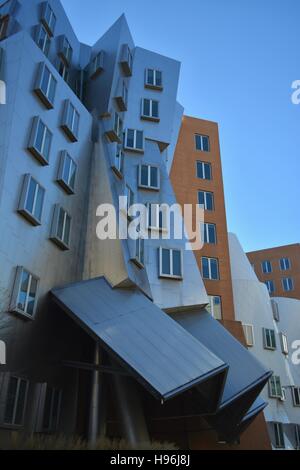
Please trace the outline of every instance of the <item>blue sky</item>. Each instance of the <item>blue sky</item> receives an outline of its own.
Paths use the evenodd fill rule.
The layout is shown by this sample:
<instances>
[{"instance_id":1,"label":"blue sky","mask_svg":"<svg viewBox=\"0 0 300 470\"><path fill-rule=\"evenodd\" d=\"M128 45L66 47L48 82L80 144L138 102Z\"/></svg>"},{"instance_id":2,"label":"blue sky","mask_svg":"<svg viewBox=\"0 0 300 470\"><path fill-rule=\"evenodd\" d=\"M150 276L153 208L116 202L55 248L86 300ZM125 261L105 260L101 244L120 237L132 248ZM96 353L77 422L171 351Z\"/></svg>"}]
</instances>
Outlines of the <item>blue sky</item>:
<instances>
[{"instance_id":1,"label":"blue sky","mask_svg":"<svg viewBox=\"0 0 300 470\"><path fill-rule=\"evenodd\" d=\"M182 61L182 66L178 98L185 108L186 114L219 122L228 229L236 233L246 251L286 244L300 242L300 218L299 214L300 194L300 107L291 103L291 83L300 78L300 0L151 0L112 0L108 2L97 0L62 0L75 31L81 41L92 45L124 11L136 44Z\"/></svg>"}]
</instances>

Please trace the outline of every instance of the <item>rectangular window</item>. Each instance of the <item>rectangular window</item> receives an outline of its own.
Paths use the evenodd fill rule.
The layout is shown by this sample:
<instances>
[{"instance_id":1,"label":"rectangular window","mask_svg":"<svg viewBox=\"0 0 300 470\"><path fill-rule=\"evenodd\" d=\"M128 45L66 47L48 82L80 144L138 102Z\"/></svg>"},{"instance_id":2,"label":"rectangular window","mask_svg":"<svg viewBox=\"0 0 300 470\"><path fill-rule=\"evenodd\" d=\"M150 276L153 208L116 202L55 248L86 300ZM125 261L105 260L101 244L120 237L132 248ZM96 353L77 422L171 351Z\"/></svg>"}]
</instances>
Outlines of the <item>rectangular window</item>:
<instances>
[{"instance_id":1,"label":"rectangular window","mask_svg":"<svg viewBox=\"0 0 300 470\"><path fill-rule=\"evenodd\" d=\"M59 59L57 68L60 75L66 82L67 84L69 80L69 70L65 63L60 59Z\"/></svg>"},{"instance_id":2,"label":"rectangular window","mask_svg":"<svg viewBox=\"0 0 300 470\"><path fill-rule=\"evenodd\" d=\"M28 146L28 150L33 154L33 156L37 158L41 164L45 165L49 165L49 161L52 139L53 135L43 121L38 117L34 117Z\"/></svg>"},{"instance_id":3,"label":"rectangular window","mask_svg":"<svg viewBox=\"0 0 300 470\"><path fill-rule=\"evenodd\" d=\"M68 100L66 100L65 105L63 120L61 127L65 132L69 138L72 142L76 142L78 141L79 131L79 126L80 116L78 112L71 102Z\"/></svg>"},{"instance_id":4,"label":"rectangular window","mask_svg":"<svg viewBox=\"0 0 300 470\"><path fill-rule=\"evenodd\" d=\"M272 265L270 261L268 260L264 260L266 261L262 261L261 265L262 269L262 272L266 274L271 273L272 271Z\"/></svg>"},{"instance_id":5,"label":"rectangular window","mask_svg":"<svg viewBox=\"0 0 300 470\"><path fill-rule=\"evenodd\" d=\"M125 133L125 136L124 149L139 152L144 152L144 138L143 131L132 129L127 129Z\"/></svg>"},{"instance_id":6,"label":"rectangular window","mask_svg":"<svg viewBox=\"0 0 300 470\"><path fill-rule=\"evenodd\" d=\"M41 100L48 110L54 108L54 102L57 82L50 70L45 63L41 63L39 67L37 79L34 91Z\"/></svg>"},{"instance_id":7,"label":"rectangular window","mask_svg":"<svg viewBox=\"0 0 300 470\"><path fill-rule=\"evenodd\" d=\"M276 322L280 321L279 310L278 303L273 299L271 299L271 304L273 313L273 317Z\"/></svg>"},{"instance_id":8,"label":"rectangular window","mask_svg":"<svg viewBox=\"0 0 300 470\"><path fill-rule=\"evenodd\" d=\"M162 277L178 279L182 279L182 259L183 255L181 250L175 249L169 249L160 247L159 250L159 276Z\"/></svg>"},{"instance_id":9,"label":"rectangular window","mask_svg":"<svg viewBox=\"0 0 300 470\"><path fill-rule=\"evenodd\" d=\"M129 44L124 44L122 48L120 64L124 75L127 76L131 76L132 74L132 72L133 60L131 51L128 45Z\"/></svg>"},{"instance_id":10,"label":"rectangular window","mask_svg":"<svg viewBox=\"0 0 300 470\"><path fill-rule=\"evenodd\" d=\"M95 78L103 71L104 67L104 51L100 51L94 58L91 63L90 68L90 78L93 79Z\"/></svg>"},{"instance_id":11,"label":"rectangular window","mask_svg":"<svg viewBox=\"0 0 300 470\"><path fill-rule=\"evenodd\" d=\"M43 25L42 24L38 26L36 36L36 42L39 47L47 57L50 49L51 41L47 31Z\"/></svg>"},{"instance_id":12,"label":"rectangular window","mask_svg":"<svg viewBox=\"0 0 300 470\"><path fill-rule=\"evenodd\" d=\"M55 28L56 22L56 17L53 11L48 2L46 2L43 7L42 15L41 20L43 24L47 30L50 36L53 36Z\"/></svg>"},{"instance_id":13,"label":"rectangular window","mask_svg":"<svg viewBox=\"0 0 300 470\"><path fill-rule=\"evenodd\" d=\"M118 88L117 95L115 99L120 110L121 111L127 111L128 99L128 89L124 80L123 79L121 84Z\"/></svg>"},{"instance_id":14,"label":"rectangular window","mask_svg":"<svg viewBox=\"0 0 300 470\"><path fill-rule=\"evenodd\" d=\"M33 318L35 312L37 299L37 294L39 279L28 271L23 267L19 266L16 270L16 275L12 295L10 306L10 311L24 315L30 318Z\"/></svg>"},{"instance_id":15,"label":"rectangular window","mask_svg":"<svg viewBox=\"0 0 300 470\"><path fill-rule=\"evenodd\" d=\"M215 224L207 223L201 223L201 235L204 242L204 243L211 244L216 244L217 242L216 230L216 226Z\"/></svg>"},{"instance_id":16,"label":"rectangular window","mask_svg":"<svg viewBox=\"0 0 300 470\"><path fill-rule=\"evenodd\" d=\"M253 325L249 324L245 324L243 323L242 325L246 342L246 345L249 347L253 347L254 345L254 332Z\"/></svg>"},{"instance_id":17,"label":"rectangular window","mask_svg":"<svg viewBox=\"0 0 300 470\"><path fill-rule=\"evenodd\" d=\"M275 350L276 348L276 342L275 331L272 329L263 328L263 332L264 348L266 349Z\"/></svg>"},{"instance_id":18,"label":"rectangular window","mask_svg":"<svg viewBox=\"0 0 300 470\"><path fill-rule=\"evenodd\" d=\"M27 380L17 377L11 376L9 380L4 413L4 423L9 425L18 426L22 426L24 421L24 415L26 406L27 398L28 386L29 382Z\"/></svg>"},{"instance_id":19,"label":"rectangular window","mask_svg":"<svg viewBox=\"0 0 300 470\"><path fill-rule=\"evenodd\" d=\"M124 154L121 147L117 147L114 159L112 166L113 171L114 170L118 177L122 178L123 174L124 166Z\"/></svg>"},{"instance_id":20,"label":"rectangular window","mask_svg":"<svg viewBox=\"0 0 300 470\"><path fill-rule=\"evenodd\" d=\"M159 120L159 103L157 100L149 99L143 99L142 102L142 107L141 118L143 119L147 119L158 122Z\"/></svg>"},{"instance_id":21,"label":"rectangular window","mask_svg":"<svg viewBox=\"0 0 300 470\"><path fill-rule=\"evenodd\" d=\"M145 78L145 86L146 88L155 89L161 91L163 87L162 78L162 72L158 70L154 69L146 69Z\"/></svg>"},{"instance_id":22,"label":"rectangular window","mask_svg":"<svg viewBox=\"0 0 300 470\"><path fill-rule=\"evenodd\" d=\"M61 154L59 170L57 180L58 182L68 194L74 194L75 188L75 183L77 170L77 166L75 162L67 152L63 151Z\"/></svg>"},{"instance_id":23,"label":"rectangular window","mask_svg":"<svg viewBox=\"0 0 300 470\"><path fill-rule=\"evenodd\" d=\"M292 387L292 390L293 404L296 407L300 407L300 387Z\"/></svg>"},{"instance_id":24,"label":"rectangular window","mask_svg":"<svg viewBox=\"0 0 300 470\"><path fill-rule=\"evenodd\" d=\"M61 402L61 391L55 388L53 388L47 385L44 402L42 422L42 428L43 432L56 432L58 427L60 414Z\"/></svg>"},{"instance_id":25,"label":"rectangular window","mask_svg":"<svg viewBox=\"0 0 300 470\"><path fill-rule=\"evenodd\" d=\"M291 269L291 262L289 258L281 258L279 264L280 264L280 268L283 272L284 271Z\"/></svg>"},{"instance_id":26,"label":"rectangular window","mask_svg":"<svg viewBox=\"0 0 300 470\"><path fill-rule=\"evenodd\" d=\"M296 450L300 450L300 425L297 425L296 423L295 428L295 448Z\"/></svg>"},{"instance_id":27,"label":"rectangular window","mask_svg":"<svg viewBox=\"0 0 300 470\"><path fill-rule=\"evenodd\" d=\"M62 36L60 39L61 41L59 54L61 58L66 65L66 66L70 66L72 59L73 54L73 50L66 36Z\"/></svg>"},{"instance_id":28,"label":"rectangular window","mask_svg":"<svg viewBox=\"0 0 300 470\"><path fill-rule=\"evenodd\" d=\"M206 162L198 161L197 162L197 177L201 179L211 180L212 178L212 173L211 164Z\"/></svg>"},{"instance_id":29,"label":"rectangular window","mask_svg":"<svg viewBox=\"0 0 300 470\"><path fill-rule=\"evenodd\" d=\"M222 319L222 305L221 298L220 296L212 295L208 295L209 300L209 304L206 308L206 309L215 319L220 320Z\"/></svg>"},{"instance_id":30,"label":"rectangular window","mask_svg":"<svg viewBox=\"0 0 300 470\"><path fill-rule=\"evenodd\" d=\"M265 281L265 286L266 284L269 294L270 294L274 293L275 289L275 285L273 280L269 280Z\"/></svg>"},{"instance_id":31,"label":"rectangular window","mask_svg":"<svg viewBox=\"0 0 300 470\"><path fill-rule=\"evenodd\" d=\"M167 230L167 221L165 215L164 217L164 212L160 204L154 203L147 203L148 217L148 229L161 230Z\"/></svg>"},{"instance_id":32,"label":"rectangular window","mask_svg":"<svg viewBox=\"0 0 300 470\"><path fill-rule=\"evenodd\" d=\"M269 379L269 394L270 398L277 398L281 399L282 397L282 390L280 377L275 375L271 375L273 376Z\"/></svg>"},{"instance_id":33,"label":"rectangular window","mask_svg":"<svg viewBox=\"0 0 300 470\"><path fill-rule=\"evenodd\" d=\"M131 188L127 185L126 184L125 191L125 197L127 197L127 214L128 218L131 218L130 211L131 206L134 204L134 193Z\"/></svg>"},{"instance_id":34,"label":"rectangular window","mask_svg":"<svg viewBox=\"0 0 300 470\"><path fill-rule=\"evenodd\" d=\"M7 37L9 22L10 18L9 15L4 15L6 16L0 16L0 41L5 39Z\"/></svg>"},{"instance_id":35,"label":"rectangular window","mask_svg":"<svg viewBox=\"0 0 300 470\"><path fill-rule=\"evenodd\" d=\"M133 260L139 267L143 267L144 265L144 239L141 237L140 237L135 240L135 251L134 258L132 258L132 262Z\"/></svg>"},{"instance_id":36,"label":"rectangular window","mask_svg":"<svg viewBox=\"0 0 300 470\"><path fill-rule=\"evenodd\" d=\"M292 278L286 278L282 279L282 286L284 291L287 292L294 290L294 282Z\"/></svg>"},{"instance_id":37,"label":"rectangular window","mask_svg":"<svg viewBox=\"0 0 300 470\"><path fill-rule=\"evenodd\" d=\"M61 249L65 250L69 250L70 240L71 222L71 218L67 212L58 204L54 208L54 212L50 238L53 242L57 244Z\"/></svg>"},{"instance_id":38,"label":"rectangular window","mask_svg":"<svg viewBox=\"0 0 300 470\"><path fill-rule=\"evenodd\" d=\"M214 258L202 257L202 274L204 279L216 280L220 280L219 273L219 268L218 259Z\"/></svg>"},{"instance_id":39,"label":"rectangular window","mask_svg":"<svg viewBox=\"0 0 300 470\"><path fill-rule=\"evenodd\" d=\"M288 340L286 335L282 333L280 333L280 339L282 352L283 354L288 355L289 351L288 344Z\"/></svg>"},{"instance_id":40,"label":"rectangular window","mask_svg":"<svg viewBox=\"0 0 300 470\"><path fill-rule=\"evenodd\" d=\"M198 204L204 206L204 210L211 211L215 210L214 209L214 195L212 192L202 191L198 191Z\"/></svg>"},{"instance_id":41,"label":"rectangular window","mask_svg":"<svg viewBox=\"0 0 300 470\"><path fill-rule=\"evenodd\" d=\"M31 223L36 226L41 224L41 220L44 201L45 194L45 190L30 174L26 174L24 179L18 211L20 213Z\"/></svg>"},{"instance_id":42,"label":"rectangular window","mask_svg":"<svg viewBox=\"0 0 300 470\"><path fill-rule=\"evenodd\" d=\"M284 435L283 431L283 427L282 423L273 423L274 427L275 443L275 447L278 448L284 449L285 447Z\"/></svg>"},{"instance_id":43,"label":"rectangular window","mask_svg":"<svg viewBox=\"0 0 300 470\"><path fill-rule=\"evenodd\" d=\"M150 165L139 165L138 170L138 184L140 188L150 189L155 190L159 190L160 186L160 176L159 167Z\"/></svg>"},{"instance_id":44,"label":"rectangular window","mask_svg":"<svg viewBox=\"0 0 300 470\"><path fill-rule=\"evenodd\" d=\"M211 151L210 150L210 141L208 136L198 134L196 135L195 136L196 150L207 152Z\"/></svg>"}]
</instances>

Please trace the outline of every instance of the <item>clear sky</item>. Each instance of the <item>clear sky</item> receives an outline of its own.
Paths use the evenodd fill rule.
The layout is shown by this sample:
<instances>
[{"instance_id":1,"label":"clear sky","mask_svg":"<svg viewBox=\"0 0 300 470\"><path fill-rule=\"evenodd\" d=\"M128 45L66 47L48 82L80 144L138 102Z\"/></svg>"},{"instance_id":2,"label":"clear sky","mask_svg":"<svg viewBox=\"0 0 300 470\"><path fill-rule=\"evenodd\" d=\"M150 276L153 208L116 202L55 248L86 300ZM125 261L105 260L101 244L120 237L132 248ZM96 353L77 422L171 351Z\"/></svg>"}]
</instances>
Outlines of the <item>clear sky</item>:
<instances>
[{"instance_id":1,"label":"clear sky","mask_svg":"<svg viewBox=\"0 0 300 470\"><path fill-rule=\"evenodd\" d=\"M228 230L236 233L246 251L286 244L300 242L300 107L291 103L291 83L300 78L300 0L78 0L61 0L77 35L82 42L93 44L121 14L125 13L136 45L152 50L182 61L182 66L178 97L185 109L185 114L215 121L219 123L228 226Z\"/></svg>"}]
</instances>

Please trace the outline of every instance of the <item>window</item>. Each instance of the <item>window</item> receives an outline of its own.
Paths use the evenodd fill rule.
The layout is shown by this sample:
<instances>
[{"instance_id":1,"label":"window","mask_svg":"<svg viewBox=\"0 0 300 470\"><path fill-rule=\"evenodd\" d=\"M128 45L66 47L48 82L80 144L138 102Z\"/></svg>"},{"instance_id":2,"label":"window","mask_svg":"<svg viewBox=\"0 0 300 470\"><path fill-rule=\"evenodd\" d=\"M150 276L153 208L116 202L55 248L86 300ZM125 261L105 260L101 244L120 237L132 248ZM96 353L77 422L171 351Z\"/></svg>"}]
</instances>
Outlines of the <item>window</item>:
<instances>
[{"instance_id":1,"label":"window","mask_svg":"<svg viewBox=\"0 0 300 470\"><path fill-rule=\"evenodd\" d=\"M55 28L56 22L56 17L53 11L48 2L46 2L43 9L41 21L47 30L49 34L49 35L53 36Z\"/></svg>"},{"instance_id":2,"label":"window","mask_svg":"<svg viewBox=\"0 0 300 470\"><path fill-rule=\"evenodd\" d=\"M29 318L33 318L35 313L37 298L37 294L39 279L23 267L19 266L16 270L16 274L12 296L10 306L10 311L21 314Z\"/></svg>"},{"instance_id":3,"label":"window","mask_svg":"<svg viewBox=\"0 0 300 470\"><path fill-rule=\"evenodd\" d=\"M142 102L142 109L141 118L143 119L147 119L158 122L159 120L159 102L155 100L149 99L143 99Z\"/></svg>"},{"instance_id":4,"label":"window","mask_svg":"<svg viewBox=\"0 0 300 470\"><path fill-rule=\"evenodd\" d=\"M207 223L201 223L201 232L204 243L211 244L215 244L217 243L216 230L216 226L215 224Z\"/></svg>"},{"instance_id":5,"label":"window","mask_svg":"<svg viewBox=\"0 0 300 470\"><path fill-rule=\"evenodd\" d=\"M104 66L104 51L100 51L95 57L92 61L90 67L90 78L93 79L97 77L103 70Z\"/></svg>"},{"instance_id":6,"label":"window","mask_svg":"<svg viewBox=\"0 0 300 470\"><path fill-rule=\"evenodd\" d=\"M44 104L48 109L52 109L54 105L55 94L56 90L57 82L53 75L50 71L48 67L42 62L39 67L38 75L36 84L35 88L35 92Z\"/></svg>"},{"instance_id":7,"label":"window","mask_svg":"<svg viewBox=\"0 0 300 470\"><path fill-rule=\"evenodd\" d=\"M128 97L128 89L124 80L122 80L122 83L118 90L118 91L117 95L115 99L120 110L121 111L127 111Z\"/></svg>"},{"instance_id":8,"label":"window","mask_svg":"<svg viewBox=\"0 0 300 470\"><path fill-rule=\"evenodd\" d=\"M131 51L128 45L126 44L124 44L122 48L121 59L120 65L125 76L131 76L132 74L132 68L133 60Z\"/></svg>"},{"instance_id":9,"label":"window","mask_svg":"<svg viewBox=\"0 0 300 470\"><path fill-rule=\"evenodd\" d=\"M139 172L139 176L138 180L139 184L139 187L148 189L159 190L160 186L160 176L159 167L155 166L147 165L140 165L138 168Z\"/></svg>"},{"instance_id":10,"label":"window","mask_svg":"<svg viewBox=\"0 0 300 470\"><path fill-rule=\"evenodd\" d=\"M33 119L33 123L31 131L30 138L28 146L28 150L37 158L42 165L48 165L49 161L52 139L52 134L48 128L45 124L38 116Z\"/></svg>"},{"instance_id":11,"label":"window","mask_svg":"<svg viewBox=\"0 0 300 470\"><path fill-rule=\"evenodd\" d=\"M146 69L145 80L145 87L158 90L162 90L162 72L158 70L152 69Z\"/></svg>"},{"instance_id":12,"label":"window","mask_svg":"<svg viewBox=\"0 0 300 470\"><path fill-rule=\"evenodd\" d=\"M211 192L202 191L198 191L198 204L203 205L205 210L212 211L214 210L214 194Z\"/></svg>"},{"instance_id":13,"label":"window","mask_svg":"<svg viewBox=\"0 0 300 470\"><path fill-rule=\"evenodd\" d=\"M263 332L264 348L267 349L275 350L276 348L276 342L275 331L272 329L263 328Z\"/></svg>"},{"instance_id":14,"label":"window","mask_svg":"<svg viewBox=\"0 0 300 470\"><path fill-rule=\"evenodd\" d=\"M58 65L58 71L61 77L68 83L69 79L69 70L68 68L62 60L59 60Z\"/></svg>"},{"instance_id":15,"label":"window","mask_svg":"<svg viewBox=\"0 0 300 470\"><path fill-rule=\"evenodd\" d=\"M273 375L269 380L269 394L270 398L282 398L282 392L281 381L279 376Z\"/></svg>"},{"instance_id":16,"label":"window","mask_svg":"<svg viewBox=\"0 0 300 470\"><path fill-rule=\"evenodd\" d=\"M291 267L291 263L289 258L281 258L279 263L280 265L280 269L283 271L289 270Z\"/></svg>"},{"instance_id":17,"label":"window","mask_svg":"<svg viewBox=\"0 0 300 470\"><path fill-rule=\"evenodd\" d=\"M131 188L127 185L126 184L125 191L125 197L127 197L127 215L130 219L131 218L130 214L129 216L130 208L134 203L134 193Z\"/></svg>"},{"instance_id":18,"label":"window","mask_svg":"<svg viewBox=\"0 0 300 470\"><path fill-rule=\"evenodd\" d=\"M263 273L268 274L266 273L271 273L272 271L272 265L270 261L266 260L261 263L262 271Z\"/></svg>"},{"instance_id":19,"label":"window","mask_svg":"<svg viewBox=\"0 0 300 470\"><path fill-rule=\"evenodd\" d=\"M158 230L167 230L167 222L165 217L164 216L163 208L159 204L155 203L147 203L148 217L148 227L151 231L151 229Z\"/></svg>"},{"instance_id":20,"label":"window","mask_svg":"<svg viewBox=\"0 0 300 470\"><path fill-rule=\"evenodd\" d=\"M212 178L212 173L211 164L206 162L198 161L197 164L197 177L203 179L211 180Z\"/></svg>"},{"instance_id":21,"label":"window","mask_svg":"<svg viewBox=\"0 0 300 470\"><path fill-rule=\"evenodd\" d=\"M115 113L114 120L114 131L118 139L121 141L123 125L123 123L120 117L117 113Z\"/></svg>"},{"instance_id":22,"label":"window","mask_svg":"<svg viewBox=\"0 0 300 470\"><path fill-rule=\"evenodd\" d=\"M273 299L271 299L271 304L273 313L273 317L276 322L280 321L279 310L278 303Z\"/></svg>"},{"instance_id":23,"label":"window","mask_svg":"<svg viewBox=\"0 0 300 470\"><path fill-rule=\"evenodd\" d=\"M9 15L4 15L6 16L0 16L0 41L6 38L7 36L8 29L9 23Z\"/></svg>"},{"instance_id":24,"label":"window","mask_svg":"<svg viewBox=\"0 0 300 470\"><path fill-rule=\"evenodd\" d=\"M296 423L295 428L295 448L298 450L300 450L300 425L297 425Z\"/></svg>"},{"instance_id":25,"label":"window","mask_svg":"<svg viewBox=\"0 0 300 470\"><path fill-rule=\"evenodd\" d=\"M23 425L25 409L26 405L28 388L28 381L24 379L17 377L11 376L9 380L4 413L4 423L7 424L17 426L21 426Z\"/></svg>"},{"instance_id":26,"label":"window","mask_svg":"<svg viewBox=\"0 0 300 470\"><path fill-rule=\"evenodd\" d=\"M275 444L275 447L278 448L285 448L285 443L284 438L283 427L282 423L273 423L274 425Z\"/></svg>"},{"instance_id":27,"label":"window","mask_svg":"<svg viewBox=\"0 0 300 470\"><path fill-rule=\"evenodd\" d=\"M134 258L132 258L132 262L133 260L139 267L143 267L144 265L144 239L140 237L138 237L135 241L135 251Z\"/></svg>"},{"instance_id":28,"label":"window","mask_svg":"<svg viewBox=\"0 0 300 470\"><path fill-rule=\"evenodd\" d=\"M65 36L62 36L61 39L60 49L59 54L62 59L67 66L69 66L71 63L73 54L73 50L68 40Z\"/></svg>"},{"instance_id":29,"label":"window","mask_svg":"<svg viewBox=\"0 0 300 470\"><path fill-rule=\"evenodd\" d=\"M288 355L289 351L288 344L287 336L285 334L281 333L280 334L280 338L282 353L286 355Z\"/></svg>"},{"instance_id":30,"label":"window","mask_svg":"<svg viewBox=\"0 0 300 470\"><path fill-rule=\"evenodd\" d=\"M131 129L127 129L125 133L125 144L124 146L126 150L130 150L140 152L144 152L144 138L143 131Z\"/></svg>"},{"instance_id":31,"label":"window","mask_svg":"<svg viewBox=\"0 0 300 470\"><path fill-rule=\"evenodd\" d=\"M71 218L65 210L61 206L57 204L55 205L52 225L50 239L59 246L62 250L69 250L70 237L71 223Z\"/></svg>"},{"instance_id":32,"label":"window","mask_svg":"<svg viewBox=\"0 0 300 470\"><path fill-rule=\"evenodd\" d=\"M45 194L45 190L30 174L26 174L24 178L20 201L18 209L18 212L25 216L27 220L36 226L41 224L41 219L42 213Z\"/></svg>"},{"instance_id":33,"label":"window","mask_svg":"<svg viewBox=\"0 0 300 470\"><path fill-rule=\"evenodd\" d=\"M45 396L43 413L42 422L42 430L45 432L54 432L57 430L59 421L61 402L61 391L55 388L53 388L47 385Z\"/></svg>"},{"instance_id":34,"label":"window","mask_svg":"<svg viewBox=\"0 0 300 470\"><path fill-rule=\"evenodd\" d=\"M182 251L177 249L169 249L160 247L159 252L159 276L162 277L178 279L182 279Z\"/></svg>"},{"instance_id":35,"label":"window","mask_svg":"<svg viewBox=\"0 0 300 470\"><path fill-rule=\"evenodd\" d=\"M202 257L202 274L204 279L217 280L219 280L219 270L218 259L214 258L212 258Z\"/></svg>"},{"instance_id":36,"label":"window","mask_svg":"<svg viewBox=\"0 0 300 470\"><path fill-rule=\"evenodd\" d=\"M222 305L221 298L220 296L210 295L208 296L209 300L209 304L206 308L209 313L216 319L221 320L222 318Z\"/></svg>"},{"instance_id":37,"label":"window","mask_svg":"<svg viewBox=\"0 0 300 470\"><path fill-rule=\"evenodd\" d=\"M285 278L281 280L283 281L282 282L283 290L287 292L290 291L294 290L294 282L292 278Z\"/></svg>"},{"instance_id":38,"label":"window","mask_svg":"<svg viewBox=\"0 0 300 470\"><path fill-rule=\"evenodd\" d=\"M200 151L209 152L210 150L210 141L208 136L196 134L195 137L196 149Z\"/></svg>"},{"instance_id":39,"label":"window","mask_svg":"<svg viewBox=\"0 0 300 470\"><path fill-rule=\"evenodd\" d=\"M76 178L77 166L74 161L66 151L61 152L61 157L59 169L57 181L65 190L69 194L74 194L75 182Z\"/></svg>"},{"instance_id":40,"label":"window","mask_svg":"<svg viewBox=\"0 0 300 470\"><path fill-rule=\"evenodd\" d=\"M250 347L254 346L254 332L253 325L249 324L245 324L243 323L242 325L247 346Z\"/></svg>"},{"instance_id":41,"label":"window","mask_svg":"<svg viewBox=\"0 0 300 470\"><path fill-rule=\"evenodd\" d=\"M78 141L79 127L79 125L80 117L78 112L73 105L69 100L66 100L63 121L61 126L71 141L74 142Z\"/></svg>"},{"instance_id":42,"label":"window","mask_svg":"<svg viewBox=\"0 0 300 470\"><path fill-rule=\"evenodd\" d=\"M117 147L115 155L114 160L112 167L116 174L120 177L122 177L123 173L124 163L124 154L121 148L119 147Z\"/></svg>"},{"instance_id":43,"label":"window","mask_svg":"<svg viewBox=\"0 0 300 470\"><path fill-rule=\"evenodd\" d=\"M274 293L275 289L275 285L273 280L269 280L265 281L265 286L266 284L269 294L270 294Z\"/></svg>"},{"instance_id":44,"label":"window","mask_svg":"<svg viewBox=\"0 0 300 470\"><path fill-rule=\"evenodd\" d=\"M300 407L300 387L292 387L292 393L293 401L293 405L297 407Z\"/></svg>"},{"instance_id":45,"label":"window","mask_svg":"<svg viewBox=\"0 0 300 470\"><path fill-rule=\"evenodd\" d=\"M47 31L43 25L39 25L37 29L36 43L45 55L48 56L48 54L50 49L51 41Z\"/></svg>"}]
</instances>

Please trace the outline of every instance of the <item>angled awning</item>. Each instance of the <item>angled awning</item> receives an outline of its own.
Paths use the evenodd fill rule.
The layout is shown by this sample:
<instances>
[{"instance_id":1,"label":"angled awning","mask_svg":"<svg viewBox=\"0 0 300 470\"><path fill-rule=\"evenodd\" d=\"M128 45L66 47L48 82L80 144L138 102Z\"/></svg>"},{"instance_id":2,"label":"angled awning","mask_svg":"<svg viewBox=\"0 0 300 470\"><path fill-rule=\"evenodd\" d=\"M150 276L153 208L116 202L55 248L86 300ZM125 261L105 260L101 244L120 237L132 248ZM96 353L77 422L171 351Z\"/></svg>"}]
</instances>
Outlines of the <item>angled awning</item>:
<instances>
[{"instance_id":1,"label":"angled awning","mask_svg":"<svg viewBox=\"0 0 300 470\"><path fill-rule=\"evenodd\" d=\"M204 399L207 398L206 410L216 410L219 404L228 367L226 363L222 360L155 305L137 288L112 288L105 278L100 278L80 282L51 291L55 302L77 322L115 358L125 368L156 397L165 400L175 396L193 387L203 391Z\"/></svg>"}]
</instances>

